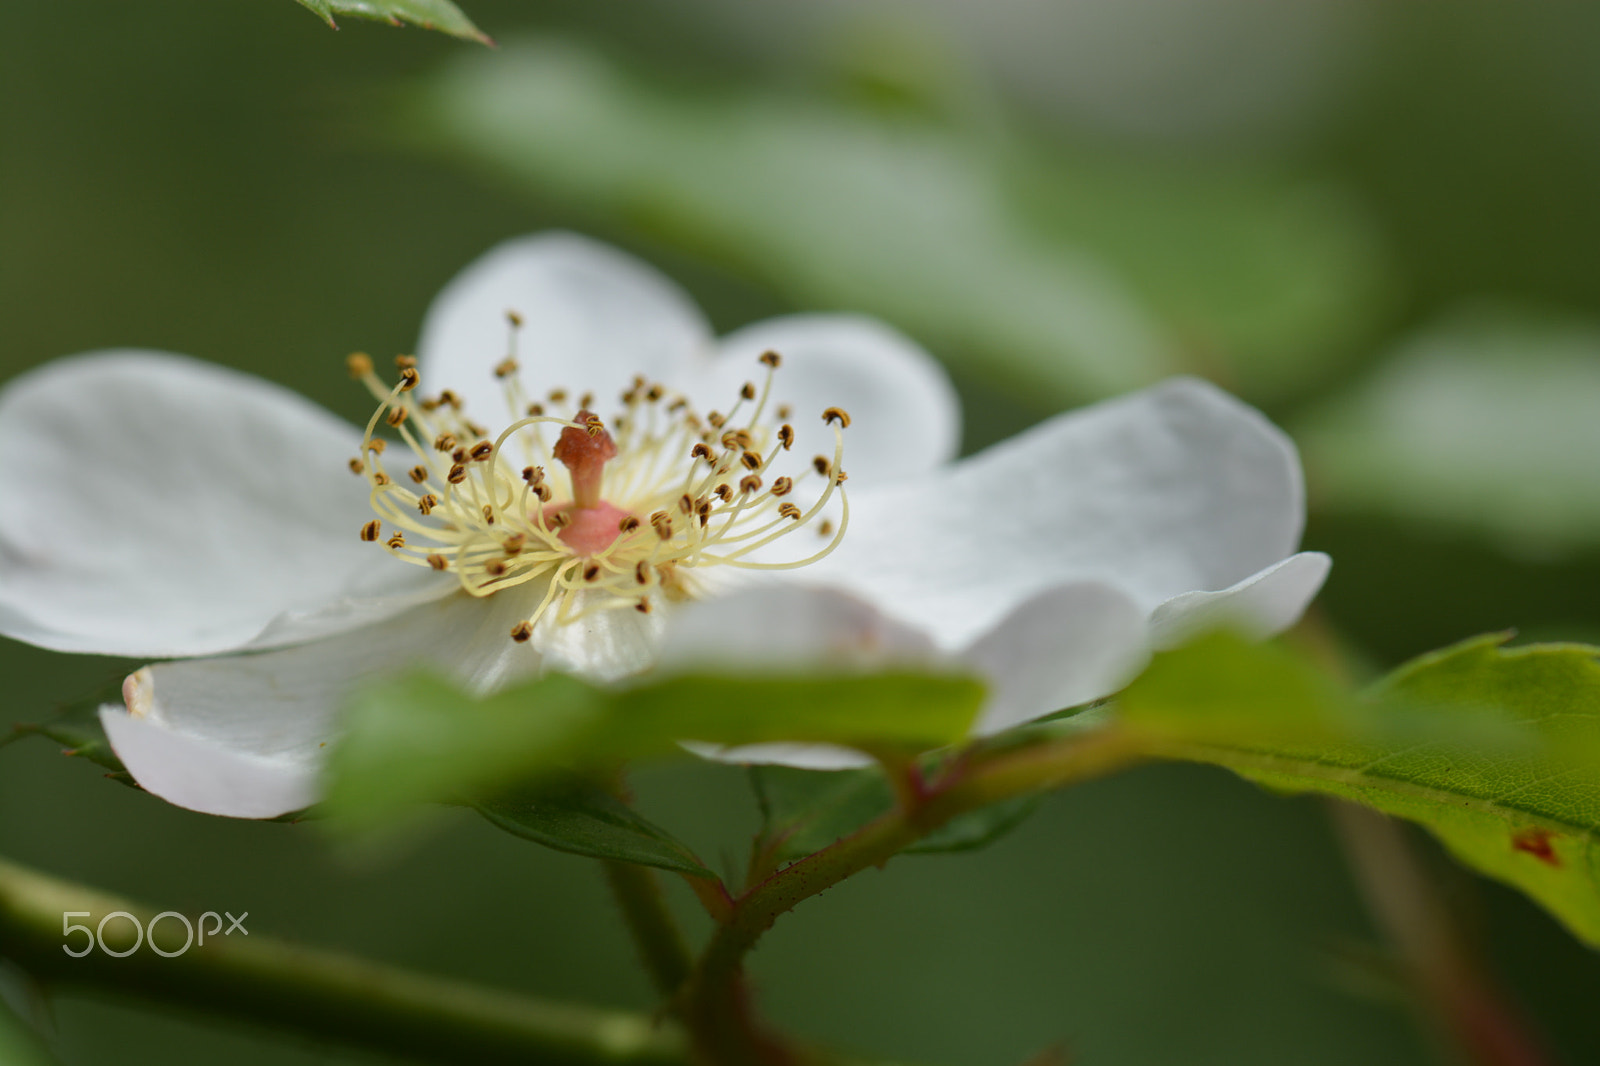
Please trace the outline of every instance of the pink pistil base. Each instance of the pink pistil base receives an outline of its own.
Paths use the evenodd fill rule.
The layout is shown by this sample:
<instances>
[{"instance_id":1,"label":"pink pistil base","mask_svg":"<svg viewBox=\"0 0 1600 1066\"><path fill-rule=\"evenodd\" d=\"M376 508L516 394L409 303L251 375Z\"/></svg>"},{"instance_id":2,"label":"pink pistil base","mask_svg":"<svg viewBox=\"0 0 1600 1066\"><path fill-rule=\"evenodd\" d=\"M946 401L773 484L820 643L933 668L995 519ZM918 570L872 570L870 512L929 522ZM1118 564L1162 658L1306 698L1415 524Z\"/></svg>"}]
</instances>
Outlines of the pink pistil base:
<instances>
[{"instance_id":1,"label":"pink pistil base","mask_svg":"<svg viewBox=\"0 0 1600 1066\"><path fill-rule=\"evenodd\" d=\"M630 513L602 500L593 507L573 508L571 504L553 504L544 508L544 517L547 524L557 514L565 513L569 518L568 524L557 532L557 537L577 555L590 556L599 553L611 545L620 534L620 524Z\"/></svg>"}]
</instances>

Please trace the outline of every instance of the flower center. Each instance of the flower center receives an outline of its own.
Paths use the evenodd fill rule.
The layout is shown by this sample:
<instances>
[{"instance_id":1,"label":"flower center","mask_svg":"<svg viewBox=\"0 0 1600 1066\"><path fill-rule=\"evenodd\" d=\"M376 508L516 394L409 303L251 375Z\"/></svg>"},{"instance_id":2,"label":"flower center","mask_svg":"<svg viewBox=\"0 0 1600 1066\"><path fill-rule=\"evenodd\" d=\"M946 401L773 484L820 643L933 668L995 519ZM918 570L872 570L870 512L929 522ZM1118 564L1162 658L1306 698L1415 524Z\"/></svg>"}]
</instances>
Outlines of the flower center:
<instances>
[{"instance_id":1,"label":"flower center","mask_svg":"<svg viewBox=\"0 0 1600 1066\"><path fill-rule=\"evenodd\" d=\"M594 413L595 397L585 393L573 404L562 388L533 403L522 392L515 353L519 318L512 314L511 356L495 367L512 419L497 435L465 415L463 400L450 390L407 404L419 381L414 358L398 356L399 381L391 387L379 380L367 355L351 355L347 365L379 401L351 469L367 479L375 518L362 526L361 535L403 561L456 574L466 592L482 597L534 581L546 583L536 608L510 631L514 640L527 641L542 618L564 625L604 609L629 608L648 613L656 596L672 601L696 596L710 567L765 570L801 567L831 552L845 533L849 512L840 465L847 414L835 407L822 413L834 429L834 451L779 474L796 438L785 408L769 405L772 381L782 359L773 351L761 355L765 383L746 382L727 413L697 413L688 398L638 376L620 398L622 410L608 423ZM756 561L751 554L802 528L813 528L827 543L790 562ZM388 440L375 435L381 423L393 428L410 454L404 484L385 468ZM824 513L836 493L841 514L837 527Z\"/></svg>"}]
</instances>

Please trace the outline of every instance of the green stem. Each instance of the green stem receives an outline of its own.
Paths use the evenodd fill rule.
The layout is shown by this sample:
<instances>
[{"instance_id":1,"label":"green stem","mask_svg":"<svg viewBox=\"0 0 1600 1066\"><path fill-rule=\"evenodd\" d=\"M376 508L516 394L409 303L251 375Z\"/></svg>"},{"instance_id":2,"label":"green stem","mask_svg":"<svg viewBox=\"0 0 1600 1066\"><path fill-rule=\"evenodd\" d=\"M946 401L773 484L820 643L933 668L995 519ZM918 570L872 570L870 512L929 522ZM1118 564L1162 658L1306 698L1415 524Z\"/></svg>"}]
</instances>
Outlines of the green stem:
<instances>
[{"instance_id":1,"label":"green stem","mask_svg":"<svg viewBox=\"0 0 1600 1066\"><path fill-rule=\"evenodd\" d=\"M117 993L396 1053L445 1062L515 1062L545 1066L595 1066L599 1064L684 1064L690 1060L679 1030L637 1014L539 1000L489 988L430 977L329 952L289 945L257 933L212 939L167 959L146 946L120 959L98 950L76 959L63 951L63 912L90 911L91 917L72 919L94 927L105 914L125 910L147 928L153 913L130 902L0 861L0 954L47 985ZM185 936L181 923L169 918L157 927L160 946L171 952L181 947ZM131 923L119 918L105 926L106 939L117 949L116 936L126 935L123 947L132 945Z\"/></svg>"},{"instance_id":2,"label":"green stem","mask_svg":"<svg viewBox=\"0 0 1600 1066\"><path fill-rule=\"evenodd\" d=\"M1143 751L1136 738L1112 726L1081 735L1015 749L979 752L955 766L949 775L917 790L905 790L899 807L832 845L766 877L733 902L731 913L717 930L685 988L685 1018L702 1053L718 1063L739 1063L739 1047L749 1028L743 1021L742 959L781 914L869 866L881 866L914 842L962 813L1011 798L1101 776L1143 760ZM783 1061L775 1058L744 1061Z\"/></svg>"},{"instance_id":3,"label":"green stem","mask_svg":"<svg viewBox=\"0 0 1600 1066\"><path fill-rule=\"evenodd\" d=\"M603 864L608 882L648 973L658 993L665 999L673 998L692 969L692 960L686 940L669 910L654 871L646 867L624 862L607 861Z\"/></svg>"},{"instance_id":4,"label":"green stem","mask_svg":"<svg viewBox=\"0 0 1600 1066\"><path fill-rule=\"evenodd\" d=\"M1436 1032L1453 1046L1460 1060L1473 1066L1555 1066L1556 1060L1544 1046L1527 1019L1495 981L1408 838L1401 822L1366 808L1336 800L1330 802L1330 813L1370 912L1397 949L1409 979Z\"/></svg>"}]
</instances>

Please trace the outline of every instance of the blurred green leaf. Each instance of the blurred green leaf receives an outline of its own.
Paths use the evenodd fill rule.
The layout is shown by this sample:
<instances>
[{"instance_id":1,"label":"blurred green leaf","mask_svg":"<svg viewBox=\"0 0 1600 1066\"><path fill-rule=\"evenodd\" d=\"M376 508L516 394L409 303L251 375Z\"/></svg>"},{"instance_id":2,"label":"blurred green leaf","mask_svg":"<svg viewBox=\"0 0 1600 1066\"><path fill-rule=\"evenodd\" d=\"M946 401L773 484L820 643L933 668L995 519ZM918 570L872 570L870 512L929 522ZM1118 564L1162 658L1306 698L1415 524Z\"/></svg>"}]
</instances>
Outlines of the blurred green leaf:
<instances>
[{"instance_id":1,"label":"blurred green leaf","mask_svg":"<svg viewBox=\"0 0 1600 1066\"><path fill-rule=\"evenodd\" d=\"M1223 766L1276 791L1325 793L1417 822L1438 836L1464 863L1521 889L1548 908L1591 945L1600 942L1600 762L1600 649L1577 644L1502 648L1503 634L1477 638L1420 658L1397 671L1364 698L1346 695L1319 671L1280 648L1250 646L1231 638L1214 638L1159 658L1120 699L1121 721L1149 736L1153 752Z\"/></svg>"},{"instance_id":2,"label":"blurred green leaf","mask_svg":"<svg viewBox=\"0 0 1600 1066\"><path fill-rule=\"evenodd\" d=\"M779 766L753 766L748 769L763 817L762 844L774 862L794 860L822 849L892 809L894 795L880 768L837 771L815 771ZM905 850L909 853L937 853L974 850L988 846L1022 823L1037 807L1041 797L1027 796L961 814Z\"/></svg>"},{"instance_id":3,"label":"blurred green leaf","mask_svg":"<svg viewBox=\"0 0 1600 1066\"><path fill-rule=\"evenodd\" d=\"M1297 427L1320 507L1381 513L1475 529L1521 549L1566 549L1600 542L1600 328L1590 323L1487 311L1456 316L1417 336L1355 390L1324 405Z\"/></svg>"},{"instance_id":4,"label":"blurred green leaf","mask_svg":"<svg viewBox=\"0 0 1600 1066\"><path fill-rule=\"evenodd\" d=\"M65 705L51 719L38 723L16 723L9 734L0 736L0 746L31 736L41 736L63 746L65 755L84 758L113 772L112 776L129 781L124 766L112 750L99 719L99 707L107 703L121 703L121 681L108 683L90 694Z\"/></svg>"},{"instance_id":5,"label":"blurred green leaf","mask_svg":"<svg viewBox=\"0 0 1600 1066\"><path fill-rule=\"evenodd\" d=\"M304 6L322 18L332 27L337 28L334 15L347 15L395 24L407 23L486 44L492 43L455 4L447 0L297 0Z\"/></svg>"},{"instance_id":6,"label":"blurred green leaf","mask_svg":"<svg viewBox=\"0 0 1600 1066\"><path fill-rule=\"evenodd\" d=\"M1384 270L1366 222L1340 198L1271 179L1103 166L978 127L829 99L744 90L712 94L653 84L574 42L522 42L483 62L456 63L435 80L423 101L423 120L402 133L458 157L475 159L531 194L564 202L604 224L672 243L772 286L797 306L852 309L878 314L938 348L969 358L994 380L1049 406L1116 393L1185 368L1211 372L1243 390L1281 390L1318 371L1326 352L1344 348L1371 323Z\"/></svg>"},{"instance_id":7,"label":"blurred green leaf","mask_svg":"<svg viewBox=\"0 0 1600 1066\"><path fill-rule=\"evenodd\" d=\"M57 1061L46 1050L35 1034L10 1008L4 1000L0 998L0 1061L10 1066L51 1066Z\"/></svg>"},{"instance_id":8,"label":"blurred green leaf","mask_svg":"<svg viewBox=\"0 0 1600 1066\"><path fill-rule=\"evenodd\" d=\"M515 835L553 849L598 858L615 860L701 876L712 876L687 846L597 785L580 779L552 781L508 790L476 804L476 810L497 827Z\"/></svg>"},{"instance_id":9,"label":"blurred green leaf","mask_svg":"<svg viewBox=\"0 0 1600 1066\"><path fill-rule=\"evenodd\" d=\"M958 815L907 849L908 853L929 854L971 851L990 846L1019 826L1036 811L1043 797L1039 795L1028 795L1004 801Z\"/></svg>"},{"instance_id":10,"label":"blurred green leaf","mask_svg":"<svg viewBox=\"0 0 1600 1066\"><path fill-rule=\"evenodd\" d=\"M748 767L750 780L763 817L762 846L775 862L786 862L812 853L851 833L892 808L894 796L881 771L874 769L819 771L772 765Z\"/></svg>"},{"instance_id":11,"label":"blurred green leaf","mask_svg":"<svg viewBox=\"0 0 1600 1066\"><path fill-rule=\"evenodd\" d=\"M627 760L676 753L681 739L733 745L786 741L832 743L867 749L919 751L946 745L965 736L982 701L982 685L964 677L896 673L842 678L794 677L753 678L682 676L625 690L601 689L563 676L551 676L478 699L435 677L419 675L388 681L361 694L351 705L346 734L331 754L327 810L357 828L378 823L418 802L459 800L514 782L571 770L608 767Z\"/></svg>"}]
</instances>

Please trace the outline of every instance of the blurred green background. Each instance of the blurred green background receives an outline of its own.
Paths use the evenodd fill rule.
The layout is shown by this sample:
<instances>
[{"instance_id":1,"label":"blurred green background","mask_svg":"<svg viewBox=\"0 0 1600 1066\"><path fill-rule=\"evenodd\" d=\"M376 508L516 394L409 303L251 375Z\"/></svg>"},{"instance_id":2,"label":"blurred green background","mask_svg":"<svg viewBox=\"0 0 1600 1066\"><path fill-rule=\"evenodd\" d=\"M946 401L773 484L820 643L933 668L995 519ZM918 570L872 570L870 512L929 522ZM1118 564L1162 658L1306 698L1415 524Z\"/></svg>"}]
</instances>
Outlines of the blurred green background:
<instances>
[{"instance_id":1,"label":"blurred green background","mask_svg":"<svg viewBox=\"0 0 1600 1066\"><path fill-rule=\"evenodd\" d=\"M353 419L368 413L341 370L346 351L408 351L428 300L455 270L500 239L554 225L582 229L642 254L687 284L724 330L780 310L854 308L886 316L944 359L964 392L971 449L1066 407L1178 371L1205 373L1258 404L1302 441L1314 507L1306 544L1335 555L1322 615L1374 668L1489 628L1577 640L1600 634L1600 18L1592 4L1128 0L586 4L478 0L464 6L501 49L350 21L334 34L288 0L11 1L0 46L0 381L63 353L123 345L182 351L277 379ZM1157 767L1055 797L1012 837L976 856L906 858L855 879L784 920L753 960L762 1000L778 1020L808 1035L932 1064L1016 1062L1058 1040L1092 1064L1421 1063L1436 1052L1365 960L1374 937L1318 804L1273 798L1214 770ZM591 864L516 841L463 814L382 856L341 853L307 825L231 823L169 808L33 741L0 750L0 854L169 908L249 910L249 928L549 995L644 1007L650 998ZM1569 1063L1600 1061L1600 1034L1590 1021L1600 963L1529 903L1440 863L1443 876L1508 983ZM351 1052L139 1008L63 998L44 1017L63 1062L364 1063ZM640 775L645 811L733 864L755 821L738 770L685 764ZM124 668L3 643L11 720L34 720ZM0 974L0 989L23 1004L26 985Z\"/></svg>"}]
</instances>

